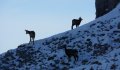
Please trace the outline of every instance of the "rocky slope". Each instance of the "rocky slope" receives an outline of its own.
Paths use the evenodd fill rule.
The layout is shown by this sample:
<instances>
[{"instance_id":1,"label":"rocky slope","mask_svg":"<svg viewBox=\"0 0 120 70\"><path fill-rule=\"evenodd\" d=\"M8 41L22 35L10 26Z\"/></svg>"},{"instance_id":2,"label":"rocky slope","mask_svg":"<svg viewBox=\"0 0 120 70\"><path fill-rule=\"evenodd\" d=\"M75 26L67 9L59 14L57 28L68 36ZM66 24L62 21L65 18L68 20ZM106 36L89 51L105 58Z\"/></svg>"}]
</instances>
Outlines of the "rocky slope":
<instances>
[{"instance_id":1,"label":"rocky slope","mask_svg":"<svg viewBox=\"0 0 120 70\"><path fill-rule=\"evenodd\" d=\"M16 49L10 50L7 51L7 52L0 55L0 70L70 70L68 69L73 70L119 70L120 68L120 25L120 5L118 5L114 10L107 14L89 23L75 29L67 31L68 32L61 33L57 35L55 35L51 37L40 40L35 41L35 45L32 46L32 44L25 44L19 45ZM72 57L70 62L68 60L64 50L64 45L67 45L67 48L77 49L79 52L78 51L79 58L77 62L74 62L74 60Z\"/></svg>"}]
</instances>

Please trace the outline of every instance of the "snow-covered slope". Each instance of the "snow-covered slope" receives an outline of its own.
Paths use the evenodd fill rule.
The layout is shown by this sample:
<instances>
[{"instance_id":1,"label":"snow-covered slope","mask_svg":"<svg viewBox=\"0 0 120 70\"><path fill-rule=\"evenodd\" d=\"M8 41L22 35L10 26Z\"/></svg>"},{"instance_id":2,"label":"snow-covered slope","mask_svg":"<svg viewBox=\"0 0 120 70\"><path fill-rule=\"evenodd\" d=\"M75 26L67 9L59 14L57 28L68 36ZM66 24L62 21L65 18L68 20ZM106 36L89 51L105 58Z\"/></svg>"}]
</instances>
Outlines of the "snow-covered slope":
<instances>
[{"instance_id":1,"label":"snow-covered slope","mask_svg":"<svg viewBox=\"0 0 120 70\"><path fill-rule=\"evenodd\" d=\"M116 70L120 70L120 27L120 5L118 5L114 10L107 14L91 22L80 27L54 36L40 40L35 41L35 45L23 44L19 46L18 47L18 48L13 50L9 50L5 53L0 55L0 70L70 70L68 69L75 70ZM67 57L64 50L64 45L67 45L67 48L77 49L79 51L78 53L79 57L78 61L74 62L74 58L71 58L71 61L68 61Z\"/></svg>"}]
</instances>

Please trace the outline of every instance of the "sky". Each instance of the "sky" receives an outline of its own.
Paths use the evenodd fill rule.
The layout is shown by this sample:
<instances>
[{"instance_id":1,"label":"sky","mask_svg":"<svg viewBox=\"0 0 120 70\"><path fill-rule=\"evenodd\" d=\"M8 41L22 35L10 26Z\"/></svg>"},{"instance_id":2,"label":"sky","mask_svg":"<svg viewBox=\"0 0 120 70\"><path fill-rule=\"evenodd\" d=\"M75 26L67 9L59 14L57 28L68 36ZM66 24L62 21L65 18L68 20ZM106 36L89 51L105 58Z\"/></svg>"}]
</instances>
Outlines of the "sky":
<instances>
[{"instance_id":1,"label":"sky","mask_svg":"<svg viewBox=\"0 0 120 70\"><path fill-rule=\"evenodd\" d=\"M17 48L17 46L24 43L28 43L29 41L29 35L26 35L25 30L26 29L30 30L34 30L36 33L35 41L36 40L38 40L46 38L51 36L57 34L67 31L71 29L72 19L77 19L80 17L84 18L83 19L80 26L86 24L91 21L95 19L95 4L94 0L0 0L0 37L0 54L5 52L8 50Z\"/></svg>"}]
</instances>

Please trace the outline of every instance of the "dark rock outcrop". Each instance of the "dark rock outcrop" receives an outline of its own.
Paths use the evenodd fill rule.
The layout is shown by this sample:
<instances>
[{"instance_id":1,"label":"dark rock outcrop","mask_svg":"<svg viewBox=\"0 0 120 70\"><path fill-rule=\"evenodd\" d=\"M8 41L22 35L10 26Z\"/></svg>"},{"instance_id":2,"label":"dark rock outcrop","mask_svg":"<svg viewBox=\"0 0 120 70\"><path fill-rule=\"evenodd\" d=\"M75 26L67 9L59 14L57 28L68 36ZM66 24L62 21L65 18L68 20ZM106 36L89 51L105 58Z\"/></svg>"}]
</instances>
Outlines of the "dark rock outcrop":
<instances>
[{"instance_id":1,"label":"dark rock outcrop","mask_svg":"<svg viewBox=\"0 0 120 70\"><path fill-rule=\"evenodd\" d=\"M116 6L120 1L120 0L95 0L96 14L96 18L97 18L104 15L109 12L116 7Z\"/></svg>"}]
</instances>

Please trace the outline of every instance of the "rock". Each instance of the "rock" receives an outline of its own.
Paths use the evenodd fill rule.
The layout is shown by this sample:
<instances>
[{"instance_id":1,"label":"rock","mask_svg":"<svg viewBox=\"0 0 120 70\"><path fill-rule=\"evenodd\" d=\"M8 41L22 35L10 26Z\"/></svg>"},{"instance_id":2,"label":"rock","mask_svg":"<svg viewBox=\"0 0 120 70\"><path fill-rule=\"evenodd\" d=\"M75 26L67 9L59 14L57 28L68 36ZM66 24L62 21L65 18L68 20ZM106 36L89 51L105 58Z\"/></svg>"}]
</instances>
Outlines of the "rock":
<instances>
[{"instance_id":1,"label":"rock","mask_svg":"<svg viewBox=\"0 0 120 70\"><path fill-rule=\"evenodd\" d=\"M96 14L96 18L97 18L104 15L109 12L116 7L116 6L120 1L120 0L95 0Z\"/></svg>"}]
</instances>

